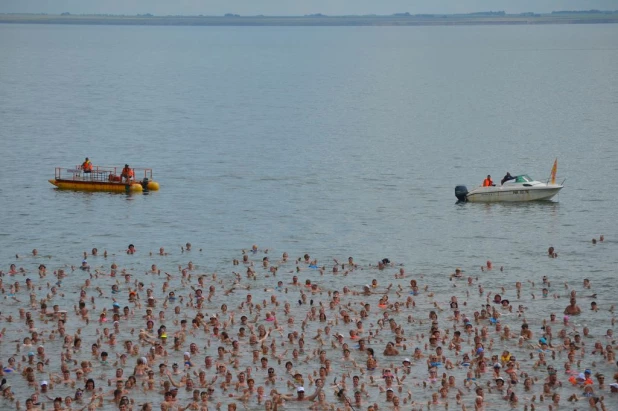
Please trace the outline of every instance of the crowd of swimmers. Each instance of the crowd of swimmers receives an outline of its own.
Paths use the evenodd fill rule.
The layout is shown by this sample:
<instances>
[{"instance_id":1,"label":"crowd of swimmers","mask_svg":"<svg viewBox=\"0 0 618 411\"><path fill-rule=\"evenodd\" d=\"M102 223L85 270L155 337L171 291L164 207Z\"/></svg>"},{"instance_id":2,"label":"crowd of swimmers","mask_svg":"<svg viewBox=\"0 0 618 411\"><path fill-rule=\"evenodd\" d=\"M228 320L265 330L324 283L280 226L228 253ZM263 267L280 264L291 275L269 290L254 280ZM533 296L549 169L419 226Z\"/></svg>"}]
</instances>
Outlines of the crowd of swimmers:
<instances>
[{"instance_id":1,"label":"crowd of swimmers","mask_svg":"<svg viewBox=\"0 0 618 411\"><path fill-rule=\"evenodd\" d=\"M26 410L219 410L223 409L394 410L456 409L481 411L510 407L516 409L618 409L618 372L615 354L614 306L598 306L590 279L575 285L564 283L564 295L544 275L536 281L515 281L494 290L484 290L482 276L496 275L490 260L473 276L458 268L444 279L452 282L452 296L434 293L421 274L414 274L386 258L374 264L359 265L352 257L323 264L308 254L291 259L286 252L271 261L271 252L253 246L231 261L228 273L207 272L191 261L177 267L166 266L165 248L141 256L148 265L147 272L117 266L112 255L95 249L81 255L82 265L48 268L42 263L34 270L11 264L0 280L4 301L2 309L0 409ZM562 297L569 299L562 313L540 311L538 319L526 312L527 306ZM179 248L184 259L199 260L201 254L188 243ZM605 324L606 332L594 334L584 323L590 317ZM39 262L35 249L30 256L18 258L17 262ZM125 250L130 259L140 255L133 243ZM578 300L590 300L590 309L579 307ZM541 297L524 298L541 287ZM547 251L550 258L559 256L553 247Z\"/></svg>"}]
</instances>

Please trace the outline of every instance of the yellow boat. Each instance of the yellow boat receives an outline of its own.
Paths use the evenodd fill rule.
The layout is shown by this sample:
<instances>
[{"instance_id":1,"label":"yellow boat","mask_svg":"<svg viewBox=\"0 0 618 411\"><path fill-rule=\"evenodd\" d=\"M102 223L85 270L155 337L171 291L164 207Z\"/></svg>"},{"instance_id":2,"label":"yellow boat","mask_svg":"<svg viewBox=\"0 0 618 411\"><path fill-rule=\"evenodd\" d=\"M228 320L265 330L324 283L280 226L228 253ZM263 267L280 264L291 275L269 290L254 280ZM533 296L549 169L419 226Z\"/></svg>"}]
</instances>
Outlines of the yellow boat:
<instances>
[{"instance_id":1,"label":"yellow boat","mask_svg":"<svg viewBox=\"0 0 618 411\"><path fill-rule=\"evenodd\" d=\"M109 167L93 166L91 172L83 171L80 165L73 168L55 168L55 178L48 181L60 189L84 191L96 191L126 193L132 193L146 191L155 191L159 190L159 184L152 180L152 169L147 169L131 168L135 177L127 178L121 177L121 167ZM143 178L137 181L138 172L140 177L143 172Z\"/></svg>"}]
</instances>

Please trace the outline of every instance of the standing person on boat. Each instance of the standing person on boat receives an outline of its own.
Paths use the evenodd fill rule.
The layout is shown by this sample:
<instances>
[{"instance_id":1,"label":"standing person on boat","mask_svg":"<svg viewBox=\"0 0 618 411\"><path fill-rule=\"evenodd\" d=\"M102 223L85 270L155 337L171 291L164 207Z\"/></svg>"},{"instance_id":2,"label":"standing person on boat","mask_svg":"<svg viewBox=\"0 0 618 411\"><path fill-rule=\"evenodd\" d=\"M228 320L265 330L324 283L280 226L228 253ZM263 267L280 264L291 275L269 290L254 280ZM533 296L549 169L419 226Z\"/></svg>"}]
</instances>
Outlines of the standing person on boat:
<instances>
[{"instance_id":1,"label":"standing person on boat","mask_svg":"<svg viewBox=\"0 0 618 411\"><path fill-rule=\"evenodd\" d=\"M83 173L91 173L93 169L93 166L88 157L86 157L84 162L83 162L81 166Z\"/></svg>"},{"instance_id":2,"label":"standing person on boat","mask_svg":"<svg viewBox=\"0 0 618 411\"><path fill-rule=\"evenodd\" d=\"M510 180L516 179L509 173L511 172L507 172L506 174L501 181L501 185L504 185L504 183Z\"/></svg>"},{"instance_id":3,"label":"standing person on boat","mask_svg":"<svg viewBox=\"0 0 618 411\"><path fill-rule=\"evenodd\" d=\"M487 175L487 177L483 182L483 187L486 187L495 186L495 185L492 180L490 175Z\"/></svg>"},{"instance_id":4,"label":"standing person on boat","mask_svg":"<svg viewBox=\"0 0 618 411\"><path fill-rule=\"evenodd\" d=\"M123 178L128 182L131 180L133 180L134 174L133 170L130 168L128 164L125 164L125 166L122 171L121 176L121 178Z\"/></svg>"}]
</instances>

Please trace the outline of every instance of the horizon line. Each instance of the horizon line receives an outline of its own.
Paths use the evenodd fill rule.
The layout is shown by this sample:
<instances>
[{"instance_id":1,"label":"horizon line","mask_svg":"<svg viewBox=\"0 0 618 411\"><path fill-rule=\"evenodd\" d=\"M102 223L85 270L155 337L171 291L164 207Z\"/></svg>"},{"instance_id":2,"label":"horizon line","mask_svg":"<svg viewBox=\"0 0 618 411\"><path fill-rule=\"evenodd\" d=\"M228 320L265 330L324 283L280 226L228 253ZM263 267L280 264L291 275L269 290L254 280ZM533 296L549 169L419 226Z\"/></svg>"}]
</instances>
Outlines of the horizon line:
<instances>
[{"instance_id":1,"label":"horizon line","mask_svg":"<svg viewBox=\"0 0 618 411\"><path fill-rule=\"evenodd\" d=\"M120 17L151 17L155 18L160 17L215 17L240 18L247 17L251 18L262 17L288 17L292 18L297 17L317 17L326 18L331 17L335 18L346 17L434 17L457 16L491 17L508 16L549 16L557 14L618 14L618 10L607 10L589 9L587 10L554 10L550 12L540 12L530 11L515 13L508 13L503 10L498 10L480 11L464 13L423 13L397 12L389 14L347 14L329 15L321 13L315 13L300 15L267 15L263 14L243 15L236 13L230 12L223 14L170 14L160 15L147 12L134 14L94 13L72 13L68 11L60 13L28 12L0 12L0 15L34 15L57 16L61 17L68 16L97 16Z\"/></svg>"}]
</instances>

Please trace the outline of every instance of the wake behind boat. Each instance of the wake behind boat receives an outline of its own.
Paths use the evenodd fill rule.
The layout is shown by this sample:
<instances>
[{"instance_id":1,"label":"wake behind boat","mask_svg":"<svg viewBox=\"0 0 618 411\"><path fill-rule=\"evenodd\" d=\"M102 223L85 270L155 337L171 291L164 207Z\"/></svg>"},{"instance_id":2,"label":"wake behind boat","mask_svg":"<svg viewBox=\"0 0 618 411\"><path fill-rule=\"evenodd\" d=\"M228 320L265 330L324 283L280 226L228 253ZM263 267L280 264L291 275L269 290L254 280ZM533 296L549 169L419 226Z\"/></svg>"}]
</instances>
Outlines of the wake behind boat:
<instances>
[{"instance_id":1,"label":"wake behind boat","mask_svg":"<svg viewBox=\"0 0 618 411\"><path fill-rule=\"evenodd\" d=\"M557 159L552 168L550 179L546 182L537 181L525 174L523 174L512 177L507 173L508 179L503 181L499 186L487 183L488 179L491 181L489 175L482 186L477 187L470 191L464 185L460 185L455 188L455 195L460 202L478 202L482 203L505 202L515 202L544 201L551 200L564 187L563 184L556 184L555 179L557 168Z\"/></svg>"}]
</instances>

